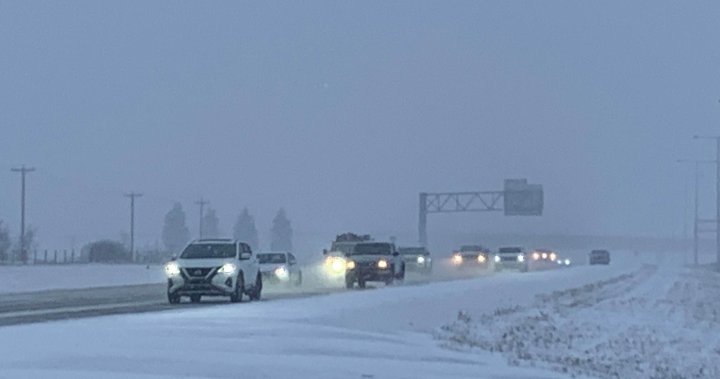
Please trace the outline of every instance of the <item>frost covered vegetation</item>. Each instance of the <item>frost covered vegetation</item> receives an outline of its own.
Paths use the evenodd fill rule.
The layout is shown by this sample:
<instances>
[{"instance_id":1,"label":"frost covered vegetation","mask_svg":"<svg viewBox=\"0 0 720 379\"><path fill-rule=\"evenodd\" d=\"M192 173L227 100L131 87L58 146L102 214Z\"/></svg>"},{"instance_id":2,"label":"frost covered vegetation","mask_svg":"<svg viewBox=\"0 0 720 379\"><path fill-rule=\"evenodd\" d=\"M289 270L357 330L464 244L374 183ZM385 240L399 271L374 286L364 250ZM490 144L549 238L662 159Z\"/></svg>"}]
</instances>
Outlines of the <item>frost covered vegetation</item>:
<instances>
[{"instance_id":1,"label":"frost covered vegetation","mask_svg":"<svg viewBox=\"0 0 720 379\"><path fill-rule=\"evenodd\" d=\"M461 310L456 320L438 329L436 336L445 347L458 350L476 350L502 354L511 365L544 368L569 374L603 378L673 379L678 378L720 378L720 301L720 274L698 269L662 268L647 266L633 273L581 287L538 296L532 306L500 308L491 313L475 317Z\"/></svg>"}]
</instances>

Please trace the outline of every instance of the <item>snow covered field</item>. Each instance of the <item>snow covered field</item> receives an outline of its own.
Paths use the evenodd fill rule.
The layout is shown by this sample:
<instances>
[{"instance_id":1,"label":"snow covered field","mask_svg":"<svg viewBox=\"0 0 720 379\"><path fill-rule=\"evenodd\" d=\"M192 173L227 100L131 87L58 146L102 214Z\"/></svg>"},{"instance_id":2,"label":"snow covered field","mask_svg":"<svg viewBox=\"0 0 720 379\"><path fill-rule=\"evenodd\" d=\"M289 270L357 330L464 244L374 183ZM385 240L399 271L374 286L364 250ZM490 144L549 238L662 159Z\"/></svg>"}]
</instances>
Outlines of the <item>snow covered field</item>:
<instances>
[{"instance_id":1,"label":"snow covered field","mask_svg":"<svg viewBox=\"0 0 720 379\"><path fill-rule=\"evenodd\" d=\"M502 378L562 378L571 376L552 371L557 368L540 357L521 361L505 353L491 353L473 341L483 341L475 320L482 320L482 314L496 314L498 309L509 310L507 320L522 319L519 315L541 306L574 319L572 305L564 302L568 294L587 293L587 314L644 295L643 287L652 294L674 285L658 286L666 278L681 274L681 270L658 270L616 260L611 267L583 267L525 274L505 273L476 279L352 292L298 299L206 307L185 306L169 312L99 318L0 328L0 340L13 342L0 345L0 378L40 377L55 378L167 378L186 377L219 378ZM467 342L452 338L458 331L455 320L460 310L469 316ZM497 329L510 325L497 322ZM578 320L593 319L585 315ZM610 284L592 284L603 281Z\"/></svg>"},{"instance_id":2,"label":"snow covered field","mask_svg":"<svg viewBox=\"0 0 720 379\"><path fill-rule=\"evenodd\" d=\"M166 280L161 266L157 265L107 264L75 264L73 265L20 266L0 266L0 293L13 293L39 291L53 289L71 289L142 284L162 283Z\"/></svg>"}]
</instances>

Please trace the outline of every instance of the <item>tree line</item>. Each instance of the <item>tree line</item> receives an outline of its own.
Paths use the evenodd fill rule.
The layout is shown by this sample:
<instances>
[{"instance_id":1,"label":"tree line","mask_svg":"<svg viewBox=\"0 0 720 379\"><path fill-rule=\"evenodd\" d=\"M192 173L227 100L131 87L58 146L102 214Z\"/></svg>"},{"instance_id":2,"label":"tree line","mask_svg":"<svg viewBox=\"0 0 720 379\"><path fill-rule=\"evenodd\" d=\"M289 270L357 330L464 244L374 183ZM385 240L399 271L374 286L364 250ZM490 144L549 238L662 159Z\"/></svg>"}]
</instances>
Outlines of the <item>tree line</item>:
<instances>
[{"instance_id":1,"label":"tree line","mask_svg":"<svg viewBox=\"0 0 720 379\"><path fill-rule=\"evenodd\" d=\"M181 203L175 203L171 209L166 213L162 233L162 241L167 251L173 254L178 254L191 239L191 232L187 225L187 217ZM274 217L270 231L270 251L291 251L293 234L291 223L284 209L280 209ZM254 218L245 207L237 217L232 230L232 237L247 243L256 251L260 248L258 232ZM211 208L206 211L201 220L203 233L203 238L218 238L228 236L221 233L219 219L215 210Z\"/></svg>"}]
</instances>

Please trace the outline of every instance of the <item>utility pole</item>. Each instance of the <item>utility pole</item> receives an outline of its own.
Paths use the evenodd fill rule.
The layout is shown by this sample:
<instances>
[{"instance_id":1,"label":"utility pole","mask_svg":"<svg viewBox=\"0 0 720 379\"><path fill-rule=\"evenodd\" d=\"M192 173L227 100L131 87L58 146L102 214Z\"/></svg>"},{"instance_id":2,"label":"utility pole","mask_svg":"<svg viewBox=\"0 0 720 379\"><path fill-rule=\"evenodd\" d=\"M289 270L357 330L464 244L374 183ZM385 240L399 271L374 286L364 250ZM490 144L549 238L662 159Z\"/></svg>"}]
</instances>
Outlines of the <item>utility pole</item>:
<instances>
[{"instance_id":1,"label":"utility pole","mask_svg":"<svg viewBox=\"0 0 720 379\"><path fill-rule=\"evenodd\" d=\"M130 217L130 246L131 260L136 263L137 259L135 252L134 242L135 206L135 199L143 196L141 193L131 192L124 195L126 197L130 198L130 206L131 210Z\"/></svg>"},{"instance_id":2,"label":"utility pole","mask_svg":"<svg viewBox=\"0 0 720 379\"><path fill-rule=\"evenodd\" d=\"M695 266L699 266L699 225L700 221L699 214L699 203L700 169L700 164L715 163L717 161L707 160L677 160L678 163L694 163L694 211L693 234L693 262Z\"/></svg>"},{"instance_id":3,"label":"utility pole","mask_svg":"<svg viewBox=\"0 0 720 379\"><path fill-rule=\"evenodd\" d=\"M204 200L206 199L201 198L200 200L195 202L196 205L199 205L200 209L200 215L199 213L200 218L199 227L199 239L203 239L203 229L204 207L209 204L209 201Z\"/></svg>"},{"instance_id":4,"label":"utility pole","mask_svg":"<svg viewBox=\"0 0 720 379\"><path fill-rule=\"evenodd\" d=\"M717 268L720 272L720 136L699 136L695 135L693 139L708 139L716 141L716 161L715 159L716 167L716 215L715 219L716 229L716 240Z\"/></svg>"},{"instance_id":5,"label":"utility pole","mask_svg":"<svg viewBox=\"0 0 720 379\"><path fill-rule=\"evenodd\" d=\"M14 172L19 172L21 175L21 222L20 245L20 258L23 263L27 263L27 253L25 243L25 214L26 174L35 171L35 168L28 168L23 165L19 168L12 168L11 171ZM14 261L14 258L11 259ZM12 252L10 255L12 256Z\"/></svg>"}]
</instances>

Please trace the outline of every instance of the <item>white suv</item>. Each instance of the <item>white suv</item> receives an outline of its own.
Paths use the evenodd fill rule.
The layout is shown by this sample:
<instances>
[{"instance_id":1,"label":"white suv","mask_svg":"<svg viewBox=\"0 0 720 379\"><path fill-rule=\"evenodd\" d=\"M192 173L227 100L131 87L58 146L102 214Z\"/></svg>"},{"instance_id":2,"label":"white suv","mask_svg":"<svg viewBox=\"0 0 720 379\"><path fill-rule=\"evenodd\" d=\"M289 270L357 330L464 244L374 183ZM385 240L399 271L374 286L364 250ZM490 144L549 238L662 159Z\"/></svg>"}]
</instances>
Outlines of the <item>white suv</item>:
<instances>
[{"instance_id":1,"label":"white suv","mask_svg":"<svg viewBox=\"0 0 720 379\"><path fill-rule=\"evenodd\" d=\"M259 300L262 292L262 280L257 259L253 254L251 248L245 243L229 239L203 239L193 241L185 248L178 258L168 263L164 268L168 278L167 296L170 303L175 304L179 303L182 296L188 296L192 302L199 302L202 296L229 296L232 302L241 302L244 295L248 295L251 300Z\"/></svg>"}]
</instances>

